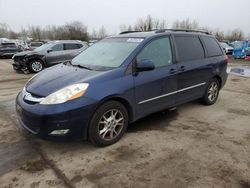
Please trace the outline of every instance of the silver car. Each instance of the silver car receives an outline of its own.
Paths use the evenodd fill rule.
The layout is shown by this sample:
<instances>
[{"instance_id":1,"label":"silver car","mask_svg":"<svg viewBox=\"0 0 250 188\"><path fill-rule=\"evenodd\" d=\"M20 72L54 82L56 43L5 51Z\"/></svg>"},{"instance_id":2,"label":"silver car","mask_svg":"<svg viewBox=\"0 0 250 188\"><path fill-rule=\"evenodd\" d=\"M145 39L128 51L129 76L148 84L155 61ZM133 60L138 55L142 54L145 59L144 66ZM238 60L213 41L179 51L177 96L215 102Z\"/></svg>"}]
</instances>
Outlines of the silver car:
<instances>
[{"instance_id":1,"label":"silver car","mask_svg":"<svg viewBox=\"0 0 250 188\"><path fill-rule=\"evenodd\" d=\"M233 52L234 48L230 46L226 43L224 42L220 42L220 44L225 52L226 54L230 54L230 56Z\"/></svg>"}]
</instances>

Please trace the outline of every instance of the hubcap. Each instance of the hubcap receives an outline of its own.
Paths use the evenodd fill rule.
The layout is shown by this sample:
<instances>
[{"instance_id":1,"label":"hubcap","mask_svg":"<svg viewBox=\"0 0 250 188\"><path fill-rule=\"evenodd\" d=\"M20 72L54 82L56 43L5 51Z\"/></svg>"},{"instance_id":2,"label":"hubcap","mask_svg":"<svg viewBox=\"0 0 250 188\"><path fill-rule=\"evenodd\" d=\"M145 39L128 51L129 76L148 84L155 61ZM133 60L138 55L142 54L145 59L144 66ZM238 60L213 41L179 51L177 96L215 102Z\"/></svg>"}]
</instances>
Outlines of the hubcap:
<instances>
[{"instance_id":1,"label":"hubcap","mask_svg":"<svg viewBox=\"0 0 250 188\"><path fill-rule=\"evenodd\" d=\"M112 110L107 111L101 118L98 124L98 126L99 136L103 139L108 141L111 140L115 139L121 132L123 128L124 124L124 119L123 115L120 111L116 109L112 109Z\"/></svg>"},{"instance_id":2,"label":"hubcap","mask_svg":"<svg viewBox=\"0 0 250 188\"><path fill-rule=\"evenodd\" d=\"M215 100L218 94L218 88L219 90L217 83L216 82L212 82L209 88L208 93L208 99L212 102Z\"/></svg>"},{"instance_id":3,"label":"hubcap","mask_svg":"<svg viewBox=\"0 0 250 188\"><path fill-rule=\"evenodd\" d=\"M42 66L41 62L36 61L32 63L32 69L37 72L41 71L42 70Z\"/></svg>"}]
</instances>

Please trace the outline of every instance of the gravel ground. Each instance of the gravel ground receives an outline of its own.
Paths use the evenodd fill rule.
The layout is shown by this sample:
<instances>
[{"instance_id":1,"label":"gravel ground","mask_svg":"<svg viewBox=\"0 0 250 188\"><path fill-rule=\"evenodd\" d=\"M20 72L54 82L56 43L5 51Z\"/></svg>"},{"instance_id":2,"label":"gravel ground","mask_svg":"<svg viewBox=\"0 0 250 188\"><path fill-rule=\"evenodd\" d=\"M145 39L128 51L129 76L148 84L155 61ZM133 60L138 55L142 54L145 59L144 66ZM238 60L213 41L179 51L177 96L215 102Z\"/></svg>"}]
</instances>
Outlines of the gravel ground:
<instances>
[{"instance_id":1,"label":"gravel ground","mask_svg":"<svg viewBox=\"0 0 250 188\"><path fill-rule=\"evenodd\" d=\"M174 111L167 111L154 114L130 125L126 134L117 144L103 148L97 148L85 141L59 142L51 142L38 139L31 136L20 128L17 122L14 107L15 97L32 74L28 75L18 74L11 69L11 60L0 60L0 172L0 187L10 188L15 187L33 188L38 187L114 187L192 187L229 187L250 188L250 78L241 77L230 75L227 84L222 90L216 104L212 106L204 106L196 101L180 106ZM240 65L249 65L250 62L235 61L228 64L231 66Z\"/></svg>"}]
</instances>

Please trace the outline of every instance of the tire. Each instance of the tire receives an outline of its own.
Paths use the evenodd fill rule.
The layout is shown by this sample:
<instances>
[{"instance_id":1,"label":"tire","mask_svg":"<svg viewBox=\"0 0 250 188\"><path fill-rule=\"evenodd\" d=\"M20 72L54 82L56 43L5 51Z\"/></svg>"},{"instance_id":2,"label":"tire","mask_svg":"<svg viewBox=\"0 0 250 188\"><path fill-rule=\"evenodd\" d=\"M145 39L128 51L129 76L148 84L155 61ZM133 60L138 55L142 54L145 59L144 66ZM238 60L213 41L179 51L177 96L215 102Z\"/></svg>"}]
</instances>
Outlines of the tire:
<instances>
[{"instance_id":1,"label":"tire","mask_svg":"<svg viewBox=\"0 0 250 188\"><path fill-rule=\"evenodd\" d=\"M37 73L43 70L44 69L44 65L42 61L37 59L33 59L35 60L31 60L29 63L29 71L33 73Z\"/></svg>"},{"instance_id":2,"label":"tire","mask_svg":"<svg viewBox=\"0 0 250 188\"><path fill-rule=\"evenodd\" d=\"M88 136L90 141L95 145L101 147L111 145L119 141L126 131L127 130L128 122L128 113L125 107L120 103L116 101L108 101L99 107L94 114L90 122L89 127Z\"/></svg>"},{"instance_id":3,"label":"tire","mask_svg":"<svg viewBox=\"0 0 250 188\"><path fill-rule=\"evenodd\" d=\"M206 105L213 105L217 100L219 95L220 87L219 81L215 78L213 78L208 85L206 89L205 94L202 99L202 102Z\"/></svg>"}]
</instances>

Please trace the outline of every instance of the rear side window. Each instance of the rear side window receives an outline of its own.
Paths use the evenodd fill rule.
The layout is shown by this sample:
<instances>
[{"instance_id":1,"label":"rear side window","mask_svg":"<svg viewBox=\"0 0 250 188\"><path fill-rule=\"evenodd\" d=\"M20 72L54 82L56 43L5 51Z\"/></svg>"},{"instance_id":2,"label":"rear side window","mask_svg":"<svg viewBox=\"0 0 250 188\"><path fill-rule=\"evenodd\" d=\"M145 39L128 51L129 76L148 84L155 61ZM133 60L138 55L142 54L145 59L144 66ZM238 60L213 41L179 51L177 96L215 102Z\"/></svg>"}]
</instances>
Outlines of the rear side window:
<instances>
[{"instance_id":1,"label":"rear side window","mask_svg":"<svg viewBox=\"0 0 250 188\"><path fill-rule=\"evenodd\" d=\"M71 43L66 43L65 46L65 50L72 50L81 48L81 46L78 46L81 44Z\"/></svg>"},{"instance_id":2,"label":"rear side window","mask_svg":"<svg viewBox=\"0 0 250 188\"><path fill-rule=\"evenodd\" d=\"M202 37L202 41L203 41L206 48L208 57L211 57L223 55L223 53L219 45L215 39L211 37Z\"/></svg>"},{"instance_id":3,"label":"rear side window","mask_svg":"<svg viewBox=\"0 0 250 188\"><path fill-rule=\"evenodd\" d=\"M179 61L186 61L203 59L204 57L205 56L203 47L199 38L195 36L175 36L175 40Z\"/></svg>"},{"instance_id":4,"label":"rear side window","mask_svg":"<svg viewBox=\"0 0 250 188\"><path fill-rule=\"evenodd\" d=\"M171 47L170 43L169 38L160 38L162 39L157 39L153 41L149 44L141 51L137 57L137 61L140 61L144 59L152 60L154 63L155 67L162 67L168 65L172 63L172 56Z\"/></svg>"}]
</instances>

